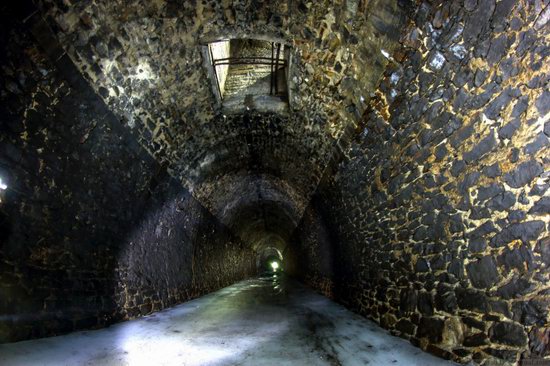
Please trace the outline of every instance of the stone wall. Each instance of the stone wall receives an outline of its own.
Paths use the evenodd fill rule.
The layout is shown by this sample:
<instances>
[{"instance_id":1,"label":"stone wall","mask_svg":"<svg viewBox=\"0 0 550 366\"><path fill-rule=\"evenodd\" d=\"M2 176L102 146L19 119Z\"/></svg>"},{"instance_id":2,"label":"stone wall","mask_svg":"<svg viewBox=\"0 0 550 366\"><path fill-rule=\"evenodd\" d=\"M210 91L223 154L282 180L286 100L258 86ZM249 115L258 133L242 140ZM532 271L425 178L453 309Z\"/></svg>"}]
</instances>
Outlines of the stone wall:
<instances>
[{"instance_id":1,"label":"stone wall","mask_svg":"<svg viewBox=\"0 0 550 366\"><path fill-rule=\"evenodd\" d=\"M136 142L136 138L119 122L66 58L54 56L52 44L38 43L30 30L20 20L21 14L2 4L2 24L0 28L0 68L0 177L9 187L0 193L0 342L59 334L77 329L99 327L120 320L139 316L209 292L251 275L255 272L255 256L184 189L181 184L168 175L165 166L158 163Z\"/></svg>"},{"instance_id":2,"label":"stone wall","mask_svg":"<svg viewBox=\"0 0 550 366\"><path fill-rule=\"evenodd\" d=\"M33 2L62 50L122 124L138 136L139 143L159 161L167 163L168 173L180 180L198 200L215 214L242 192L258 191L259 195L265 194L258 187L286 187L300 208L299 216L316 188L339 138L356 125L387 62L380 49L391 51L397 43L404 1L386 0L261 1L257 0L211 1L160 0L155 2L135 0L93 1L64 3L54 0L40 0ZM263 115L250 111L251 116L243 118L244 103L236 116L222 109L215 97L200 48L208 41L233 37L283 40L290 45L292 64L290 71L290 110L288 115ZM235 232L245 241L253 229L246 228L246 232ZM268 220L258 227L271 227ZM253 215L244 220L256 220ZM292 231L283 233L287 238Z\"/></svg>"},{"instance_id":3,"label":"stone wall","mask_svg":"<svg viewBox=\"0 0 550 366\"><path fill-rule=\"evenodd\" d=\"M339 288L335 287L348 269L348 265L342 261L343 256L340 247L333 245L335 239L330 232L322 212L323 206L320 198L316 194L306 209L299 225L290 239L289 244L283 254L285 271L297 278L302 282L319 291L329 298L341 299L338 294ZM348 261L353 261L353 255L348 255Z\"/></svg>"},{"instance_id":4,"label":"stone wall","mask_svg":"<svg viewBox=\"0 0 550 366\"><path fill-rule=\"evenodd\" d=\"M310 207L320 219L312 221L307 214L294 235L297 252L319 251L315 259L327 252L318 246L321 225L330 232L336 267L345 264L338 258L345 258L346 271L323 276L333 280L334 295L340 301L422 348L445 358L484 364L513 364L520 359L550 358L549 335L550 278L549 195L550 176L549 67L549 28L550 8L547 1L467 0L421 2L401 40L403 46L392 54L393 58L364 118L364 127L349 148L342 152L343 160L327 177L316 193L321 203ZM299 265L293 272L304 279L308 275ZM322 264L314 263L303 268L322 268ZM324 281L310 281L313 286Z\"/></svg>"}]
</instances>

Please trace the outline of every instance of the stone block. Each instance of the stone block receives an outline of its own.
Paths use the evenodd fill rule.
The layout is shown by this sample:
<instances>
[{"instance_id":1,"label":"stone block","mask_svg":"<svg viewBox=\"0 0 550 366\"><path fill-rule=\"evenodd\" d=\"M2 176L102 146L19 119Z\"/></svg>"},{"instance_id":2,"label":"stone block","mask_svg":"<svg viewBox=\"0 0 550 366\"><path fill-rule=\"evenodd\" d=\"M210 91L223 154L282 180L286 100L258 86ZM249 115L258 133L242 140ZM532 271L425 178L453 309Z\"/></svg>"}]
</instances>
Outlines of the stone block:
<instances>
[{"instance_id":1,"label":"stone block","mask_svg":"<svg viewBox=\"0 0 550 366\"><path fill-rule=\"evenodd\" d=\"M525 245L521 245L520 247L510 248L505 249L502 254L497 257L497 261L499 265L503 266L505 271L508 272L515 269L521 273L529 270L533 269L534 263L534 258L531 249Z\"/></svg>"},{"instance_id":2,"label":"stone block","mask_svg":"<svg viewBox=\"0 0 550 366\"><path fill-rule=\"evenodd\" d=\"M546 215L550 214L550 197L542 197L537 201L529 211L530 214L542 215Z\"/></svg>"},{"instance_id":3,"label":"stone block","mask_svg":"<svg viewBox=\"0 0 550 366\"><path fill-rule=\"evenodd\" d=\"M545 228L545 223L542 221L537 220L533 221L529 221L520 223L515 223L510 225L506 227L498 233L492 238L490 242L492 247L500 247L505 245L514 240L521 239L524 243L528 243L529 241L537 239L539 235Z\"/></svg>"},{"instance_id":4,"label":"stone block","mask_svg":"<svg viewBox=\"0 0 550 366\"><path fill-rule=\"evenodd\" d=\"M495 196L504 192L504 188L502 184L498 183L493 183L489 185L481 187L478 188L476 199L476 202L483 202Z\"/></svg>"},{"instance_id":5,"label":"stone block","mask_svg":"<svg viewBox=\"0 0 550 366\"><path fill-rule=\"evenodd\" d=\"M498 344L502 344L511 346L522 347L527 344L527 334L522 326L514 323L508 322L496 322L489 330L489 336L491 341Z\"/></svg>"},{"instance_id":6,"label":"stone block","mask_svg":"<svg viewBox=\"0 0 550 366\"><path fill-rule=\"evenodd\" d=\"M500 193L492 198L487 202L486 207L492 210L501 211L505 211L511 208L516 202L516 198L514 193L509 191Z\"/></svg>"},{"instance_id":7,"label":"stone block","mask_svg":"<svg viewBox=\"0 0 550 366\"><path fill-rule=\"evenodd\" d=\"M520 297L530 291L532 286L527 279L515 277L513 277L509 282L502 286L498 288L497 293L500 298L505 299L510 299Z\"/></svg>"},{"instance_id":8,"label":"stone block","mask_svg":"<svg viewBox=\"0 0 550 366\"><path fill-rule=\"evenodd\" d=\"M494 258L491 256L485 256L478 260L470 263L466 266L468 277L472 283L474 287L479 288L486 288L490 287L496 283L499 279L499 275Z\"/></svg>"},{"instance_id":9,"label":"stone block","mask_svg":"<svg viewBox=\"0 0 550 366\"><path fill-rule=\"evenodd\" d=\"M520 188L530 182L536 177L543 173L543 169L540 163L534 160L530 160L520 164L516 169L504 175L504 180L510 187L515 188Z\"/></svg>"},{"instance_id":10,"label":"stone block","mask_svg":"<svg viewBox=\"0 0 550 366\"><path fill-rule=\"evenodd\" d=\"M477 290L471 289L466 289L459 287L455 291L458 307L462 309L470 310L474 311L487 312L489 309L489 305L487 297L485 293Z\"/></svg>"},{"instance_id":11,"label":"stone block","mask_svg":"<svg viewBox=\"0 0 550 366\"><path fill-rule=\"evenodd\" d=\"M416 327L412 322L406 319L401 319L396 323L395 328L396 329L405 334L409 335L413 335L415 331Z\"/></svg>"},{"instance_id":12,"label":"stone block","mask_svg":"<svg viewBox=\"0 0 550 366\"><path fill-rule=\"evenodd\" d=\"M484 333L476 333L465 338L463 342L463 345L467 347L477 347L485 345L487 345L489 340L487 335Z\"/></svg>"},{"instance_id":13,"label":"stone block","mask_svg":"<svg viewBox=\"0 0 550 366\"><path fill-rule=\"evenodd\" d=\"M442 341L442 337L445 323L443 319L431 317L422 317L419 322L416 334L416 337L421 338L427 338L430 342L434 343L438 343Z\"/></svg>"}]
</instances>

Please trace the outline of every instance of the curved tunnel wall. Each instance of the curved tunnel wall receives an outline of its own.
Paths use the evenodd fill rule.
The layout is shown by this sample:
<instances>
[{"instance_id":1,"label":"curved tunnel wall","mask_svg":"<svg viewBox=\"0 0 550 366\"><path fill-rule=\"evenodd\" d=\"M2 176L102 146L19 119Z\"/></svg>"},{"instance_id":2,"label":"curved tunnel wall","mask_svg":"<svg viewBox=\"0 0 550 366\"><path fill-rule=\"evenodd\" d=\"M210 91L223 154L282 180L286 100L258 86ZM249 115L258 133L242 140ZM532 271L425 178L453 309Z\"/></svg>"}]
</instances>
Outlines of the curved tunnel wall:
<instances>
[{"instance_id":1,"label":"curved tunnel wall","mask_svg":"<svg viewBox=\"0 0 550 366\"><path fill-rule=\"evenodd\" d=\"M308 266L289 266L288 270L312 285L417 345L440 356L463 362L513 364L520 359L549 357L550 258L549 209L550 136L548 74L548 7L536 1L422 2L402 38L403 47L394 53L395 63L389 67L365 118L366 127L345 153L346 158L320 188L294 235L293 260ZM327 270L321 259L331 253L339 272Z\"/></svg>"},{"instance_id":2,"label":"curved tunnel wall","mask_svg":"<svg viewBox=\"0 0 550 366\"><path fill-rule=\"evenodd\" d=\"M58 333L137 316L204 293L256 272L256 250L277 243L288 272L427 350L460 361L512 362L520 356L547 357L548 317L548 81L548 5L543 1L480 0L419 2L399 1L313 1L215 2L159 1L86 2L72 8L58 2L38 0L39 20L31 30L8 22L2 24L2 76L1 173L10 187L2 199L0 247L1 313L0 337L13 340ZM200 59L200 37L226 32L245 37L263 32L293 41L292 118L260 114L225 116L217 108ZM412 17L406 26L401 27L403 9ZM306 205L324 173L322 182L307 209ZM291 234L303 211L300 227ZM401 48L394 49L401 31Z\"/></svg>"},{"instance_id":3,"label":"curved tunnel wall","mask_svg":"<svg viewBox=\"0 0 550 366\"><path fill-rule=\"evenodd\" d=\"M215 290L256 273L255 254L193 198L188 191L166 173L166 168L158 163L136 143L134 138L108 110L75 69L63 64L63 57L55 65L21 26L4 22L2 26L2 93L0 133L0 175L9 188L1 195L0 212L0 343L64 333L76 329L100 327L116 321L143 315Z\"/></svg>"},{"instance_id":4,"label":"curved tunnel wall","mask_svg":"<svg viewBox=\"0 0 550 366\"><path fill-rule=\"evenodd\" d=\"M253 2L237 7L215 1L201 7L189 2L88 2L72 6L39 0L3 5L2 44L2 173L9 186L2 203L2 315L2 339L13 340L55 334L79 328L99 326L164 307L250 274L254 269L255 255L202 208L170 175L178 178L204 206L263 246L255 237L272 235L282 251L330 155L334 140L364 106L364 99L350 93L351 89L368 89L367 83L377 78L384 62L378 53L352 64L353 52L367 53L379 45L379 39L351 37L348 23L334 19L355 19L363 35L378 27L365 20L366 5L328 7L321 3ZM203 35L229 31L241 36L264 33L288 37L292 33L304 46L295 56L300 89L294 90L295 118L255 115L244 125L241 116L225 119L215 105L200 58L199 40ZM247 204L249 214L236 212L225 218L222 213L235 198L235 188L246 187L251 175L272 178L253 181L249 188L263 187ZM235 186L229 185L227 196L217 196L217 184L235 178ZM246 219L263 211L267 219L246 226ZM324 111L325 105L339 105L349 98L347 110ZM322 59L328 54L314 45L323 43L334 53L329 61ZM391 17L395 2L379 7ZM357 74L360 80L350 77L339 83L345 74ZM271 203L262 202L273 193ZM330 88L330 93L321 92L320 88Z\"/></svg>"}]
</instances>

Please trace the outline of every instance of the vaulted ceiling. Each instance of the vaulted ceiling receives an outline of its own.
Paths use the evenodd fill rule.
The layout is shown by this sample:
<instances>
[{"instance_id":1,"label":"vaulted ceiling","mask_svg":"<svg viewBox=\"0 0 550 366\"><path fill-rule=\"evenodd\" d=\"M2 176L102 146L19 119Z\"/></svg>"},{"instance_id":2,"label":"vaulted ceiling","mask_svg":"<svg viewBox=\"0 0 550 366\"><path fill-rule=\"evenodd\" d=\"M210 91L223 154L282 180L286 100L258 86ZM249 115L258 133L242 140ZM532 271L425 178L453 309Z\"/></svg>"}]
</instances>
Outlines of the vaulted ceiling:
<instances>
[{"instance_id":1,"label":"vaulted ceiling","mask_svg":"<svg viewBox=\"0 0 550 366\"><path fill-rule=\"evenodd\" d=\"M284 246L313 194L328 164L339 155L339 149L362 125L362 119L371 94L375 89L397 42L403 22L404 3L396 0L286 1L233 0L198 1L170 0L140 1L133 0L77 1L69 6L69 0L39 0L41 14L72 61L124 126L131 130L138 141L208 209L245 241L257 248L268 246ZM290 71L290 110L285 113L262 113L244 109L238 113L226 113L216 100L200 49L210 39L255 38L283 40L291 45L292 67Z\"/></svg>"}]
</instances>

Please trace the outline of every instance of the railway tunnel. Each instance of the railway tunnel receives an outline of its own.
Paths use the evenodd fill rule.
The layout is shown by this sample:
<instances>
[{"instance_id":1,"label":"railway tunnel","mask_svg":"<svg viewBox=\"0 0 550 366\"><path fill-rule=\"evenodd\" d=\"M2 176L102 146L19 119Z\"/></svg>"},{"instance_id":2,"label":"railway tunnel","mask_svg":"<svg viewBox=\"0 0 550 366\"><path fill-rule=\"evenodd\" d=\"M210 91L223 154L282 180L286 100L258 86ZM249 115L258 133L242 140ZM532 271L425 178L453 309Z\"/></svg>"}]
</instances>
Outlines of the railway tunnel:
<instances>
[{"instance_id":1,"label":"railway tunnel","mask_svg":"<svg viewBox=\"0 0 550 366\"><path fill-rule=\"evenodd\" d=\"M550 172L549 6L547 0L416 0L260 1L23 0L2 5L0 96L0 363L8 365L56 364L343 364L479 364L483 365L550 364Z\"/></svg>"}]
</instances>

